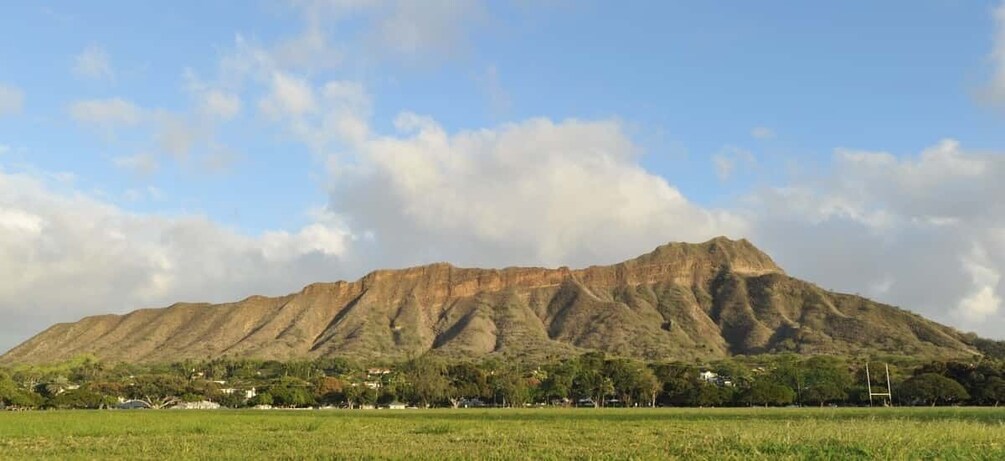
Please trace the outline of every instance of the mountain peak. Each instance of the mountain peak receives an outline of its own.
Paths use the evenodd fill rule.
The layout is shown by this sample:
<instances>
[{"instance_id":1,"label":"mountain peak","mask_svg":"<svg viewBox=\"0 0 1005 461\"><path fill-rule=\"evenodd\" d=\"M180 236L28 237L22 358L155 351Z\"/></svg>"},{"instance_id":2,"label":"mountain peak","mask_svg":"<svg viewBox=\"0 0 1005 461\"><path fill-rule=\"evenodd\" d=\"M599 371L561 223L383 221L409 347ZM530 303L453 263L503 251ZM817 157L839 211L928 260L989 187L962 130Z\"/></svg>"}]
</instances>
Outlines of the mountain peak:
<instances>
[{"instance_id":1,"label":"mountain peak","mask_svg":"<svg viewBox=\"0 0 1005 461\"><path fill-rule=\"evenodd\" d=\"M32 363L60 361L85 353L110 361L155 362L224 356L283 360L338 356L399 358L431 352L460 357L476 357L492 354L508 357L557 357L593 350L624 356L663 360L686 360L783 351L816 354L882 353L927 356L966 356L974 351L959 332L905 311L859 297L823 291L814 285L785 275L770 257L748 241L718 237L702 243L667 243L642 256L609 266L593 266L581 269L518 267L499 269L458 268L446 263L372 272L354 282L314 283L295 293L278 297L251 296L240 302L221 304L178 304L162 309L142 309L123 315L102 315L53 326L0 357L0 363Z\"/></svg>"},{"instance_id":2,"label":"mountain peak","mask_svg":"<svg viewBox=\"0 0 1005 461\"><path fill-rule=\"evenodd\" d=\"M760 275L770 273L784 274L784 270L775 263L769 255L759 249L746 239L733 240L724 236L719 236L702 243L671 242L658 247L648 254L641 256L632 261L651 263L658 261L679 263L683 261L707 264L719 270L726 270L745 275Z\"/></svg>"}]
</instances>

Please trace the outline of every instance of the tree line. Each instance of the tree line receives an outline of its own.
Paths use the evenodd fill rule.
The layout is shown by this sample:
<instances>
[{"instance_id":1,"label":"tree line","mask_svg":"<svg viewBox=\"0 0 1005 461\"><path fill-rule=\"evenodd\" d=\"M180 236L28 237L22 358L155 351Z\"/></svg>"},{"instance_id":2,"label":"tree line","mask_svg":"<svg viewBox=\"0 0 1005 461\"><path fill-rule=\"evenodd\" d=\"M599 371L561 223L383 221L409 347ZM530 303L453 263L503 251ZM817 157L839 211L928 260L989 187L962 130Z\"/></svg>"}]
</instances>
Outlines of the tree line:
<instances>
[{"instance_id":1,"label":"tree line","mask_svg":"<svg viewBox=\"0 0 1005 461\"><path fill-rule=\"evenodd\" d=\"M453 407L466 406L521 407L529 405L646 407L661 406L694 407L749 406L841 406L870 404L863 360L844 357L780 355L735 358L705 363L647 362L590 353L541 364L515 363L494 358L478 361L462 361L427 355L400 362L376 366L343 358L291 361L220 359L156 365L110 364L86 357L48 366L19 366L0 370L0 409L44 409L113 408L130 399L152 408L163 408L183 402L211 401L230 408L262 406L285 407L311 407L330 406L357 408L396 404L420 407ZM890 358L892 401L873 399L872 404L917 405L998 405L1005 400L1005 361L976 357L973 361L938 361L919 363ZM886 389L885 362L873 362L873 388Z\"/></svg>"}]
</instances>

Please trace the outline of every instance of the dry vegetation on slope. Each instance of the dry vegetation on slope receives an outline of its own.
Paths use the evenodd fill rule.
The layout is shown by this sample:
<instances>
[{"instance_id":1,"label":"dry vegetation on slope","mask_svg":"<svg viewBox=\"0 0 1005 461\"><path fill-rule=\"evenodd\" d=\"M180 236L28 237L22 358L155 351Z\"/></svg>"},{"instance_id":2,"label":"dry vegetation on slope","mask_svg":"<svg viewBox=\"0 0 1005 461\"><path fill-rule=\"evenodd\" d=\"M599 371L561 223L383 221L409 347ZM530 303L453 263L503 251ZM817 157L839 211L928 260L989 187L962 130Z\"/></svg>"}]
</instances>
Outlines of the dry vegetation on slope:
<instances>
[{"instance_id":1,"label":"dry vegetation on slope","mask_svg":"<svg viewBox=\"0 0 1005 461\"><path fill-rule=\"evenodd\" d=\"M745 240L733 241L722 237L700 244L670 243L640 257L617 264L579 269L512 268L493 270L459 268L443 263L400 270L378 270L355 282L315 283L294 294L275 298L255 296L228 305L178 304L162 309L142 309L128 314L89 317L75 323L55 325L0 357L0 363L52 362L88 352L103 360L148 362L214 358L221 356L281 359L341 356L400 358L429 351L450 356L492 355L543 358L593 350L646 359L687 359L786 351L806 353L847 353L870 352L951 357L974 353L966 338L957 331L899 309L855 296L833 293L786 275L769 257Z\"/></svg>"}]
</instances>

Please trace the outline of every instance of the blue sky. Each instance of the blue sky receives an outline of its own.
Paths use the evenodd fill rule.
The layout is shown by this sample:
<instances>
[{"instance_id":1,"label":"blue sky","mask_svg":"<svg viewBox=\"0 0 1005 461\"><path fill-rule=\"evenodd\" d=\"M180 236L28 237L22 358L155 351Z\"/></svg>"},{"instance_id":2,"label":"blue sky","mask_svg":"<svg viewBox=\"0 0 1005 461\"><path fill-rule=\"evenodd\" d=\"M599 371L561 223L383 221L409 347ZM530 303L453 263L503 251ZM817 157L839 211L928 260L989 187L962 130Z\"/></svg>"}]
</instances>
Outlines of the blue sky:
<instances>
[{"instance_id":1,"label":"blue sky","mask_svg":"<svg viewBox=\"0 0 1005 461\"><path fill-rule=\"evenodd\" d=\"M718 234L752 238L792 273L823 285L895 303L967 330L993 335L1005 324L1001 303L1005 263L1005 219L1001 206L1005 141L1005 7L994 1L693 2L313 0L261 2L13 2L0 15L0 147L0 235L9 234L2 264L20 277L0 283L9 300L0 308L20 319L0 333L0 349L24 339L49 322L192 299L221 301L260 292L278 295L315 281L356 277L375 268L448 260L465 265L579 265L619 261L671 240L698 240ZM52 288L57 281L88 286L78 291Z\"/></svg>"}]
</instances>

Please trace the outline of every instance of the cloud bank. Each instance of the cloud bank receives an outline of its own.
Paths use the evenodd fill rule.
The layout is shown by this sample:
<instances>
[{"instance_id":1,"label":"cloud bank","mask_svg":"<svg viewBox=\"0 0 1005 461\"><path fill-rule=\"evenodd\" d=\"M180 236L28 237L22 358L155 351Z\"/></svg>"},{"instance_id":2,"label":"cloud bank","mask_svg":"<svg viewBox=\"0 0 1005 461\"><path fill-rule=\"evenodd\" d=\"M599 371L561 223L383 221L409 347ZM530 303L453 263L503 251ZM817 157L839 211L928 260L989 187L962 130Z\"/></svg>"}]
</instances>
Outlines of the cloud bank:
<instances>
[{"instance_id":1,"label":"cloud bank","mask_svg":"<svg viewBox=\"0 0 1005 461\"><path fill-rule=\"evenodd\" d=\"M0 350L11 346L55 321L71 321L85 315L167 305L176 301L228 301L254 294L279 295L313 282L355 278L370 270L443 261L470 266L497 267L512 265L579 266L614 262L640 254L668 241L700 241L719 235L750 238L792 274L837 290L860 293L984 335L1004 337L1005 242L1005 154L969 151L952 139L938 142L921 152L899 154L839 148L826 168L775 187L751 190L737 202L712 208L692 201L667 180L643 167L644 153L619 120L526 118L477 129L450 131L434 118L403 110L388 130L377 129L365 83L317 71L337 65L341 57L325 26L343 16L369 14L371 23L396 31L373 41L386 55L446 56L463 49L467 21L482 15L479 3L455 11L438 2L419 12L406 1L295 1L306 20L302 34L267 47L239 37L207 81L187 70L183 90L192 100L192 111L180 113L144 108L124 98L82 99L67 105L68 115L84 127L108 134L119 129L148 129L150 148L112 157L112 164L142 177L156 173L163 161L185 162L193 151L203 151L206 166L218 157L225 167L228 150L215 142L215 126L247 115L258 117L266 127L308 147L327 169L322 174L329 201L323 209L310 210L306 226L247 235L199 215L130 212L56 174L36 171L0 171L0 313L15 320L0 325ZM755 154L741 147L728 147L712 156L711 164L723 182L758 163ZM0 84L0 116L20 113L25 96L16 87ZM994 85L1005 96L1005 35L999 33ZM99 58L84 56L81 75L107 77ZM504 95L494 65L489 74L489 91ZM763 141L774 137L774 131L758 126L749 135ZM999 24L1005 24L1005 6L996 11Z\"/></svg>"}]
</instances>

